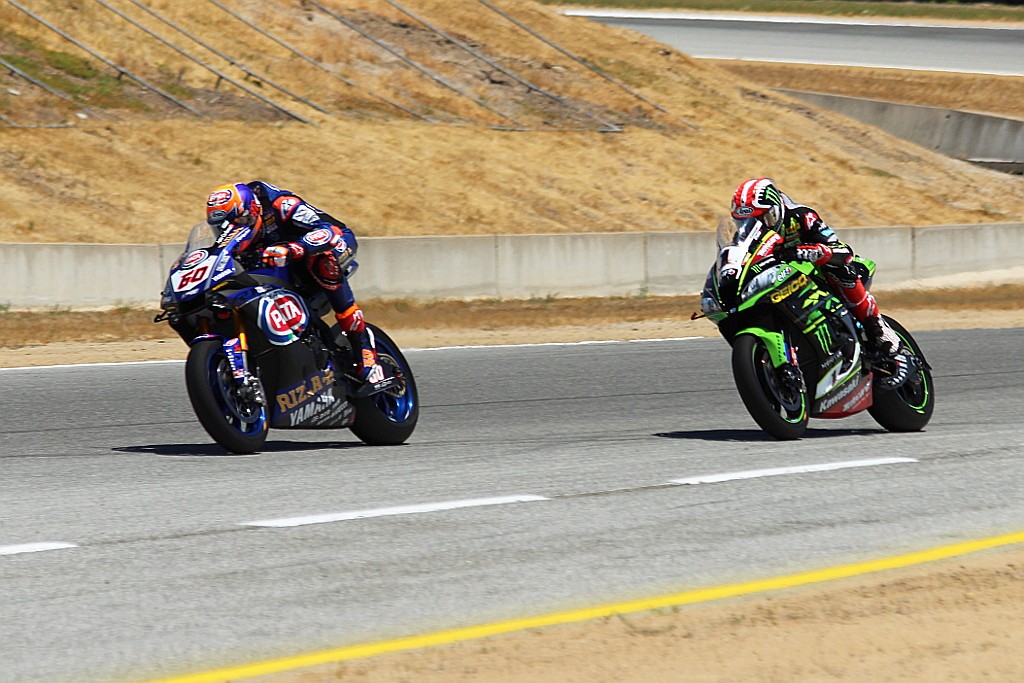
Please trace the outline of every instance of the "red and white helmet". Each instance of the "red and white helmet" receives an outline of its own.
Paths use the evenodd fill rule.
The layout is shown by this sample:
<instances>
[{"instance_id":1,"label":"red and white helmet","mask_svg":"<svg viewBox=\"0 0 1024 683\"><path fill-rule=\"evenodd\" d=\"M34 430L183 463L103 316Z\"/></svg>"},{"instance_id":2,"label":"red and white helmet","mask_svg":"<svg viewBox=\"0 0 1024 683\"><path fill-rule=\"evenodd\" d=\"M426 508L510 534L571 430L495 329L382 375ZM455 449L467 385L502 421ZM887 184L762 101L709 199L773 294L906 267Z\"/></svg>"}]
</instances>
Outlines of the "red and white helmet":
<instances>
[{"instance_id":1,"label":"red and white helmet","mask_svg":"<svg viewBox=\"0 0 1024 683\"><path fill-rule=\"evenodd\" d=\"M768 227L777 230L781 225L784 213L783 197L772 179L763 177L745 181L736 190L733 196L731 207L731 214L738 227L744 221L752 217L757 218Z\"/></svg>"}]
</instances>

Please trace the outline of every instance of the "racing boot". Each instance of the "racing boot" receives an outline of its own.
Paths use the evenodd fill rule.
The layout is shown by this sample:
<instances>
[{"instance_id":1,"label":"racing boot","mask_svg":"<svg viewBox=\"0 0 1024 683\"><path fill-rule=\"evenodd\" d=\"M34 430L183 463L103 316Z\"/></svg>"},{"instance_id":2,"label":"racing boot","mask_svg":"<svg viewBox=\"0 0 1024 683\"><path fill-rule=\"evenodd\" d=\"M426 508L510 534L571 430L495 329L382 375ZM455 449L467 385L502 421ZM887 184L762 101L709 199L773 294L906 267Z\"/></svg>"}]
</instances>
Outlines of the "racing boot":
<instances>
[{"instance_id":1,"label":"racing boot","mask_svg":"<svg viewBox=\"0 0 1024 683\"><path fill-rule=\"evenodd\" d=\"M916 360L912 353L902 342L890 325L878 314L864 319L863 326L868 338L869 345L884 356L888 360L891 367L890 375L879 380L880 387L886 390L893 390L907 382L916 367Z\"/></svg>"},{"instance_id":2,"label":"racing boot","mask_svg":"<svg viewBox=\"0 0 1024 683\"><path fill-rule=\"evenodd\" d=\"M356 303L342 313L336 313L336 317L352 348L357 368L356 376L359 380L372 384L385 380L384 368L379 364L375 341L372 331L366 327L362 312Z\"/></svg>"}]
</instances>

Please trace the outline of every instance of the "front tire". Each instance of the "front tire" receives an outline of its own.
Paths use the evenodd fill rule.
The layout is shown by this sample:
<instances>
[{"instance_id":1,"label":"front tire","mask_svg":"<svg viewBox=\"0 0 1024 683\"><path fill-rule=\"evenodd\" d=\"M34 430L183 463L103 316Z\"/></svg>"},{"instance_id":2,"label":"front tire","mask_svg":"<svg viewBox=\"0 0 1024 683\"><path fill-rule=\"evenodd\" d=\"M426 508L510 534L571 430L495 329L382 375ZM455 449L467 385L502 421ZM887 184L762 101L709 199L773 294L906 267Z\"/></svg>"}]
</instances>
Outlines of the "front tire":
<instances>
[{"instance_id":1,"label":"front tire","mask_svg":"<svg viewBox=\"0 0 1024 683\"><path fill-rule=\"evenodd\" d=\"M867 410L877 423L891 432L908 432L921 431L929 422L933 412L935 396L931 373L919 346L910 333L901 324L887 316L883 317L918 359L921 364L916 372L901 387L888 391L879 388L877 376L874 381L873 394L873 405Z\"/></svg>"},{"instance_id":2,"label":"front tire","mask_svg":"<svg viewBox=\"0 0 1024 683\"><path fill-rule=\"evenodd\" d=\"M379 362L386 367L387 372L391 375L401 376L404 380L398 387L353 401L357 416L350 430L367 445L397 445L405 442L413 432L418 421L419 405L417 388L412 370L397 344L384 332L374 325L366 324L372 331L376 341Z\"/></svg>"},{"instance_id":3,"label":"front tire","mask_svg":"<svg viewBox=\"0 0 1024 683\"><path fill-rule=\"evenodd\" d=\"M227 357L219 340L209 339L198 342L191 347L187 358L185 370L187 391L194 410L201 424L214 441L232 453L241 454L255 453L262 448L268 434L268 411L266 406L244 401L240 399Z\"/></svg>"},{"instance_id":4,"label":"front tire","mask_svg":"<svg viewBox=\"0 0 1024 683\"><path fill-rule=\"evenodd\" d=\"M743 403L757 424L769 435L780 440L798 439L806 432L809 416L807 394L784 380L772 364L768 349L763 340L751 334L741 334L736 338L732 352L732 365L735 382Z\"/></svg>"}]
</instances>

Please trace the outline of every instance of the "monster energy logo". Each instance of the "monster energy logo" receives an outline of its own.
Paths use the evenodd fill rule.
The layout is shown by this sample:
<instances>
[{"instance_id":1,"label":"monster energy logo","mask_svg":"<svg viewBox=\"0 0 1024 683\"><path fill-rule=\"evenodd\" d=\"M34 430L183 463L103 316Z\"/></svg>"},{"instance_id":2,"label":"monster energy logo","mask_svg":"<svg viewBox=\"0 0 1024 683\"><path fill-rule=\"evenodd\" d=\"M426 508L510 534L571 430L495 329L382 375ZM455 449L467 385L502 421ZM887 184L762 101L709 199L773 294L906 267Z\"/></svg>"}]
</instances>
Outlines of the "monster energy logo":
<instances>
[{"instance_id":1,"label":"monster energy logo","mask_svg":"<svg viewBox=\"0 0 1024 683\"><path fill-rule=\"evenodd\" d=\"M772 204L781 205L781 197L777 189L772 185L768 185L764 191L764 200Z\"/></svg>"},{"instance_id":2,"label":"monster energy logo","mask_svg":"<svg viewBox=\"0 0 1024 683\"><path fill-rule=\"evenodd\" d=\"M814 331L817 340L822 349L826 352L830 352L832 347L830 331L827 325L819 325Z\"/></svg>"}]
</instances>

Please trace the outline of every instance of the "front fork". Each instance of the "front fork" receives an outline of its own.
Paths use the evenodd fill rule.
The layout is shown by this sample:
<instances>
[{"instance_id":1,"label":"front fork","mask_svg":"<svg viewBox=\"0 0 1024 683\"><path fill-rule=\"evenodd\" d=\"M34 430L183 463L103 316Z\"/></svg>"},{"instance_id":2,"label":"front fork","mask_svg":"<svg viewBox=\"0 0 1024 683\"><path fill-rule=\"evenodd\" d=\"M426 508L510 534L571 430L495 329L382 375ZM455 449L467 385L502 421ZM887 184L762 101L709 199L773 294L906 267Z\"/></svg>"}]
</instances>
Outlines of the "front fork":
<instances>
[{"instance_id":1,"label":"front fork","mask_svg":"<svg viewBox=\"0 0 1024 683\"><path fill-rule=\"evenodd\" d=\"M250 401L258 405L266 405L266 400L263 390L258 378L249 371L247 337L242 319L237 309L233 314L235 336L229 339L224 339L218 335L208 333L209 326L205 318L200 321L200 334L192 343L204 339L218 339L221 343L223 351L228 361L234 383L237 389L238 397L244 401Z\"/></svg>"},{"instance_id":2,"label":"front fork","mask_svg":"<svg viewBox=\"0 0 1024 683\"><path fill-rule=\"evenodd\" d=\"M806 392L806 384L799 363L797 348L789 339L785 333L773 331L758 327L751 327L743 330L738 334L750 334L759 338L763 341L768 352L774 370L778 371L780 376L787 381L796 384L801 392Z\"/></svg>"}]
</instances>

